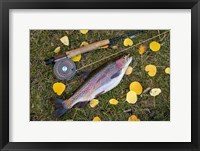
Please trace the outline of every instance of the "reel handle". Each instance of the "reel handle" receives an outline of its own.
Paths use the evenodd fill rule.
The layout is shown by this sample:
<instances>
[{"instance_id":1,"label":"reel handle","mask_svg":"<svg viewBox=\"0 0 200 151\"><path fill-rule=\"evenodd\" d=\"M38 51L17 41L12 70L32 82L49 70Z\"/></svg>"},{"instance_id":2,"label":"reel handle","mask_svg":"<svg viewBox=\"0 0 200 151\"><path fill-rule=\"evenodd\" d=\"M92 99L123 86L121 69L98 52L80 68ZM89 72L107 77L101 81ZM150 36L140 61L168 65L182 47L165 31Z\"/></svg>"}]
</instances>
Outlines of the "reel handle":
<instances>
[{"instance_id":1,"label":"reel handle","mask_svg":"<svg viewBox=\"0 0 200 151\"><path fill-rule=\"evenodd\" d=\"M88 45L86 46L81 47L68 51L67 52L54 57L55 60L59 59L63 57L71 58L77 55L91 51L100 47L103 46L110 44L110 42L107 38L106 40L99 41Z\"/></svg>"},{"instance_id":2,"label":"reel handle","mask_svg":"<svg viewBox=\"0 0 200 151\"><path fill-rule=\"evenodd\" d=\"M51 64L55 62L55 58L53 56L52 58L44 60L45 64L47 65Z\"/></svg>"}]
</instances>

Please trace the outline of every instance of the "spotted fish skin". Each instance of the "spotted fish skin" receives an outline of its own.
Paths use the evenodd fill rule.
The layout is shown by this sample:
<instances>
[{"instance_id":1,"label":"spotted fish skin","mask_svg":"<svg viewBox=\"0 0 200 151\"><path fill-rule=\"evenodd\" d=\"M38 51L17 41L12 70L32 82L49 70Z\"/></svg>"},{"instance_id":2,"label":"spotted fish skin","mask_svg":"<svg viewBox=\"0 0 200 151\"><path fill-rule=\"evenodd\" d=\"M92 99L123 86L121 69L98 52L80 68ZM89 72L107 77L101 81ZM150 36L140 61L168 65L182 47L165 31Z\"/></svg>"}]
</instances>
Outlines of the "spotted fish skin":
<instances>
[{"instance_id":1,"label":"spotted fish skin","mask_svg":"<svg viewBox=\"0 0 200 151\"><path fill-rule=\"evenodd\" d=\"M74 95L60 103L62 103L60 108L57 109L54 114L55 114L56 117L58 117L64 114L67 110L71 109L74 105L80 102L84 102L89 101L100 95L105 93L111 90L117 86L119 84L123 77L128 66L131 62L132 61L132 57L130 57L127 55L109 64L98 72L92 77L75 92ZM61 111L62 110L61 114L59 111ZM56 99L55 102L57 101Z\"/></svg>"}]
</instances>

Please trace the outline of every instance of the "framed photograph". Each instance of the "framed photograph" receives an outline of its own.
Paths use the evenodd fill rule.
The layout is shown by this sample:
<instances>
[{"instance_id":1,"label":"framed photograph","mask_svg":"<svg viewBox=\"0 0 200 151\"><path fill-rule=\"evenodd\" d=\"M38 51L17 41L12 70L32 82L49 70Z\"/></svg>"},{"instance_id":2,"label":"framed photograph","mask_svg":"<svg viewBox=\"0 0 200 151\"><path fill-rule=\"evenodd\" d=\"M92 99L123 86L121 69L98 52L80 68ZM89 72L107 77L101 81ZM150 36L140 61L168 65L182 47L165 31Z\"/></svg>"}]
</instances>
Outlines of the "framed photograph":
<instances>
[{"instance_id":1,"label":"framed photograph","mask_svg":"<svg viewBox=\"0 0 200 151\"><path fill-rule=\"evenodd\" d=\"M134 0L122 1L118 0L114 1L74 1L64 0L57 1L51 0L1 0L0 7L2 13L0 22L1 44L0 58L1 88L0 94L1 118L1 150L108 150L112 149L123 150L192 150L196 151L200 150L199 110L200 106L198 93L199 85L199 50L200 22L199 18L200 6L199 0L176 0L172 2L167 0L157 1Z\"/></svg>"}]
</instances>

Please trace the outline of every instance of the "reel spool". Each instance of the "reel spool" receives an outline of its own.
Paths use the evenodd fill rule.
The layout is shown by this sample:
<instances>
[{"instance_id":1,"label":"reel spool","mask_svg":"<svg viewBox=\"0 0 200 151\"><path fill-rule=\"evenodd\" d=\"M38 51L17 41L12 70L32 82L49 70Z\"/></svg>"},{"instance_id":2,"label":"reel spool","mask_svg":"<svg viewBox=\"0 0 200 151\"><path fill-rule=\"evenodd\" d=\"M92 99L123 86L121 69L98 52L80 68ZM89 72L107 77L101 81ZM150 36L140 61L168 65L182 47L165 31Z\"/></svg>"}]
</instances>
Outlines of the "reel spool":
<instances>
[{"instance_id":1,"label":"reel spool","mask_svg":"<svg viewBox=\"0 0 200 151\"><path fill-rule=\"evenodd\" d=\"M76 72L76 67L74 62L69 59L65 57L63 58L62 58L57 61L56 62L53 69L55 75L57 79L62 80L69 80L73 78L75 76Z\"/></svg>"}]
</instances>

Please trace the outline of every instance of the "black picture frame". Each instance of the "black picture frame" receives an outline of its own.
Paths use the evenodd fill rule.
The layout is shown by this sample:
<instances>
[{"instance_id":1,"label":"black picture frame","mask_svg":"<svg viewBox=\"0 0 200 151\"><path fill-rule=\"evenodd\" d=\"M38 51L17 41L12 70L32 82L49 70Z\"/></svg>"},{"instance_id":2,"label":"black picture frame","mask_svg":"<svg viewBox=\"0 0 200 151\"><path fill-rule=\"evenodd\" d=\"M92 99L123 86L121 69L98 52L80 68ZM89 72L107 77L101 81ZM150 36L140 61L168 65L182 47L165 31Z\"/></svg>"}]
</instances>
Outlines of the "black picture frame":
<instances>
[{"instance_id":1,"label":"black picture frame","mask_svg":"<svg viewBox=\"0 0 200 151\"><path fill-rule=\"evenodd\" d=\"M94 0L96 1L88 0L27 0L0 0L0 61L0 130L0 148L5 151L10 150L14 151L15 150L21 151L30 150L109 150L113 149L118 150L138 150L142 151L149 150L161 150L165 151L169 150L186 151L192 150L193 151L200 151L200 104L199 100L200 96L198 92L200 85L200 79L199 81L200 73L200 30L200 4L199 0ZM32 143L28 142L9 142L9 9L86 9L91 9L162 9L191 9L191 43L192 63L191 82L192 94L191 101L192 99L191 118L192 119L191 126L192 126L191 135L192 137L191 142L168 142L164 143L152 142L131 143L125 142L121 143L107 142L98 143L100 142L89 142L85 143L81 142L65 143L58 142L48 143L47 142L41 143L36 142Z\"/></svg>"}]
</instances>

